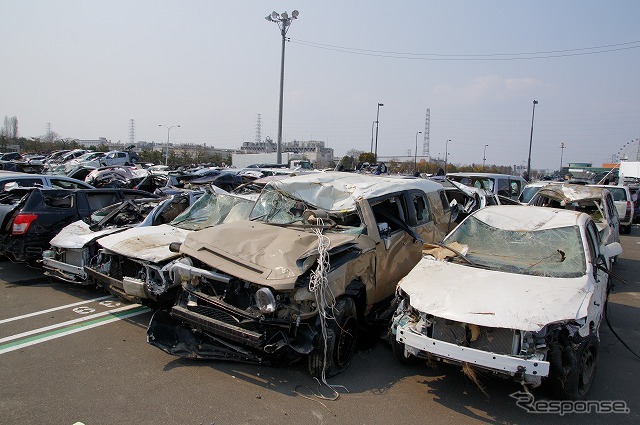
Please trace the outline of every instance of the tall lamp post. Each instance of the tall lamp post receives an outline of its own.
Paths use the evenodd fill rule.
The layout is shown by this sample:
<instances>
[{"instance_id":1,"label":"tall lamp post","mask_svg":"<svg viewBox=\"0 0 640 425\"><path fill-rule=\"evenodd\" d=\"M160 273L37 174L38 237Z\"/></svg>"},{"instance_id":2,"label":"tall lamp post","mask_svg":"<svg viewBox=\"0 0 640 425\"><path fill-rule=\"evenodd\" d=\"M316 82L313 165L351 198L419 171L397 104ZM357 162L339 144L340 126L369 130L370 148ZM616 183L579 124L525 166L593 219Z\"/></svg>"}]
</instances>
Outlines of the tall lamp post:
<instances>
[{"instance_id":1,"label":"tall lamp post","mask_svg":"<svg viewBox=\"0 0 640 425\"><path fill-rule=\"evenodd\" d=\"M561 148L561 151L560 164L559 173L563 172L562 171L563 155L563 151L566 146L562 141L560 148Z\"/></svg>"},{"instance_id":2,"label":"tall lamp post","mask_svg":"<svg viewBox=\"0 0 640 425\"><path fill-rule=\"evenodd\" d=\"M418 140L418 134L422 134L422 131L418 131L419 132L416 132L415 140L416 138L414 157L414 175L417 171L417 158Z\"/></svg>"},{"instance_id":3,"label":"tall lamp post","mask_svg":"<svg viewBox=\"0 0 640 425\"><path fill-rule=\"evenodd\" d=\"M284 73L285 48L286 34L293 19L297 19L299 13L297 10L293 10L290 18L286 11L280 14L274 11L269 15L264 18L268 21L273 22L278 24L282 38L281 68L280 79L279 108L278 134L277 147L277 161L279 165L282 161L282 128L283 106L283 95Z\"/></svg>"},{"instance_id":4,"label":"tall lamp post","mask_svg":"<svg viewBox=\"0 0 640 425\"><path fill-rule=\"evenodd\" d=\"M490 145L486 144L485 144L484 148L483 157L483 163L482 170L484 173L485 169L486 155L486 148Z\"/></svg>"},{"instance_id":5,"label":"tall lamp post","mask_svg":"<svg viewBox=\"0 0 640 425\"><path fill-rule=\"evenodd\" d=\"M446 141L445 152L445 158L444 173L446 176L447 171L448 157L448 143L451 142L451 139L449 139Z\"/></svg>"},{"instance_id":6,"label":"tall lamp post","mask_svg":"<svg viewBox=\"0 0 640 425\"><path fill-rule=\"evenodd\" d=\"M370 152L373 153L374 134L374 127L376 123L376 121L374 121L372 122L371 139L371 143Z\"/></svg>"},{"instance_id":7,"label":"tall lamp post","mask_svg":"<svg viewBox=\"0 0 640 425\"><path fill-rule=\"evenodd\" d=\"M374 163L377 163L377 149L378 135L379 115L379 111L381 106L385 106L383 105L385 104L379 103L377 105L377 114L375 124L376 122L375 142L374 159Z\"/></svg>"},{"instance_id":8,"label":"tall lamp post","mask_svg":"<svg viewBox=\"0 0 640 425\"><path fill-rule=\"evenodd\" d=\"M165 165L169 164L168 163L169 149L170 133L170 130L175 127L180 127L180 125L167 126L162 124L159 124L158 126L167 128L167 137L166 150Z\"/></svg>"},{"instance_id":9,"label":"tall lamp post","mask_svg":"<svg viewBox=\"0 0 640 425\"><path fill-rule=\"evenodd\" d=\"M538 100L533 100L532 121L530 135L529 153L528 157L527 170L527 180L530 181L531 179L530 173L531 167L531 160L532 140L534 124L535 109L535 105L539 104L538 103Z\"/></svg>"}]
</instances>

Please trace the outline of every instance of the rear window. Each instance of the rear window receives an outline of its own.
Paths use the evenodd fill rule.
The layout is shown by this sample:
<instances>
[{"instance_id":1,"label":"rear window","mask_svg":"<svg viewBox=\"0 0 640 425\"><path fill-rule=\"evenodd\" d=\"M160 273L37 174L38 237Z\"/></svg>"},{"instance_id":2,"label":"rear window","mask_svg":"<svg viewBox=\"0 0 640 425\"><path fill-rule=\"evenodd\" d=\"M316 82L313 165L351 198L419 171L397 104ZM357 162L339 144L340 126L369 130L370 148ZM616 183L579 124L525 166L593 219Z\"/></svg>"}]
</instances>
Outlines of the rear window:
<instances>
[{"instance_id":1,"label":"rear window","mask_svg":"<svg viewBox=\"0 0 640 425\"><path fill-rule=\"evenodd\" d=\"M626 191L624 188L616 188L608 187L609 192L612 194L614 201L628 201Z\"/></svg>"}]
</instances>

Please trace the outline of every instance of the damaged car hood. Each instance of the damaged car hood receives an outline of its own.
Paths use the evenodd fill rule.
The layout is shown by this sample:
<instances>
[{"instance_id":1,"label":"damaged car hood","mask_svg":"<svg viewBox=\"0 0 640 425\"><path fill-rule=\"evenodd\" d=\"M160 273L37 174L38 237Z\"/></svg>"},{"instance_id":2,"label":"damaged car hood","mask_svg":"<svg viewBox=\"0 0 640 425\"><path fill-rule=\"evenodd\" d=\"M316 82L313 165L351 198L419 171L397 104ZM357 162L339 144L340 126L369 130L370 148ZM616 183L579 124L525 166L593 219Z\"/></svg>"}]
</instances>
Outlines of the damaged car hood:
<instances>
[{"instance_id":1,"label":"damaged car hood","mask_svg":"<svg viewBox=\"0 0 640 425\"><path fill-rule=\"evenodd\" d=\"M128 227L110 227L97 231L92 231L89 225L83 221L79 220L67 226L50 241L50 244L55 247L69 249L83 248L87 244L99 238L115 233L124 231L128 229Z\"/></svg>"},{"instance_id":2,"label":"damaged car hood","mask_svg":"<svg viewBox=\"0 0 640 425\"><path fill-rule=\"evenodd\" d=\"M410 298L410 305L418 311L450 320L482 326L533 331L538 331L548 323L576 320L586 316L593 289L586 275L576 278L556 278L525 275L482 269L424 257L408 275L400 281L399 286Z\"/></svg>"},{"instance_id":3,"label":"damaged car hood","mask_svg":"<svg viewBox=\"0 0 640 425\"><path fill-rule=\"evenodd\" d=\"M309 231L282 227L256 222L243 221L225 224L191 233L181 246L181 252L198 259L213 268L245 280L279 289L292 289L297 277L306 271L311 264L302 265L302 260L315 254L318 246L318 236ZM355 244L359 236L326 232L324 236L329 239L329 251L351 243Z\"/></svg>"},{"instance_id":4,"label":"damaged car hood","mask_svg":"<svg viewBox=\"0 0 640 425\"><path fill-rule=\"evenodd\" d=\"M167 224L150 227L138 227L129 229L123 232L118 233L101 238L98 242L102 247L117 254L131 258L158 263L177 257L179 254L169 251L169 244L173 242L182 242L190 232Z\"/></svg>"}]
</instances>

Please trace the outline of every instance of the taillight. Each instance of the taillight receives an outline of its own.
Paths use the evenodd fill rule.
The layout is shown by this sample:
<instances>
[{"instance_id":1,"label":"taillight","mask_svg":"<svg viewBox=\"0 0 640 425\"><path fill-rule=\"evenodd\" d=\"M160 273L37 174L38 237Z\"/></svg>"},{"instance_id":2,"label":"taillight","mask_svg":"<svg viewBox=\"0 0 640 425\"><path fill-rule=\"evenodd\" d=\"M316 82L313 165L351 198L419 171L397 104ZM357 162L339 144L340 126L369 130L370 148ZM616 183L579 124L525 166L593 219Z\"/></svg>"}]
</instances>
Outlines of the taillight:
<instances>
[{"instance_id":1,"label":"taillight","mask_svg":"<svg viewBox=\"0 0 640 425\"><path fill-rule=\"evenodd\" d=\"M32 222L37 219L38 216L34 214L18 214L15 218L13 222L12 229L12 235L20 235L25 234L28 230Z\"/></svg>"},{"instance_id":2,"label":"taillight","mask_svg":"<svg viewBox=\"0 0 640 425\"><path fill-rule=\"evenodd\" d=\"M627 205L626 209L625 218L627 218L631 216L632 209L632 205L630 201L627 201Z\"/></svg>"}]
</instances>

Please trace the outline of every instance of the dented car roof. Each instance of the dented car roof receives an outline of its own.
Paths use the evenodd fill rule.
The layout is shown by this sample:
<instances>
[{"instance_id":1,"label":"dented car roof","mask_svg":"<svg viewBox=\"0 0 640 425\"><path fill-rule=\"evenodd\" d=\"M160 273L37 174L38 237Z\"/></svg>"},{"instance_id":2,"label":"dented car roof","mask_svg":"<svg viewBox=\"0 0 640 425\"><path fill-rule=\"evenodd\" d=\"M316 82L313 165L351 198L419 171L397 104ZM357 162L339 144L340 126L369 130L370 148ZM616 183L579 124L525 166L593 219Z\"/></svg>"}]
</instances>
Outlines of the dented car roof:
<instances>
[{"instance_id":1,"label":"dented car roof","mask_svg":"<svg viewBox=\"0 0 640 425\"><path fill-rule=\"evenodd\" d=\"M319 208L329 211L355 210L357 199L369 199L388 194L396 190L401 191L416 189L428 192L442 190L442 185L425 179L416 179L385 177L343 172L327 172L325 173L316 173L290 177L282 180L270 182L267 186L268 187L288 193L298 199Z\"/></svg>"},{"instance_id":2,"label":"dented car roof","mask_svg":"<svg viewBox=\"0 0 640 425\"><path fill-rule=\"evenodd\" d=\"M561 200L567 202L572 202L588 200L600 200L602 197L602 192L604 188L590 186L571 184L549 184L551 185L546 185L541 188L538 193L542 196Z\"/></svg>"}]
</instances>

